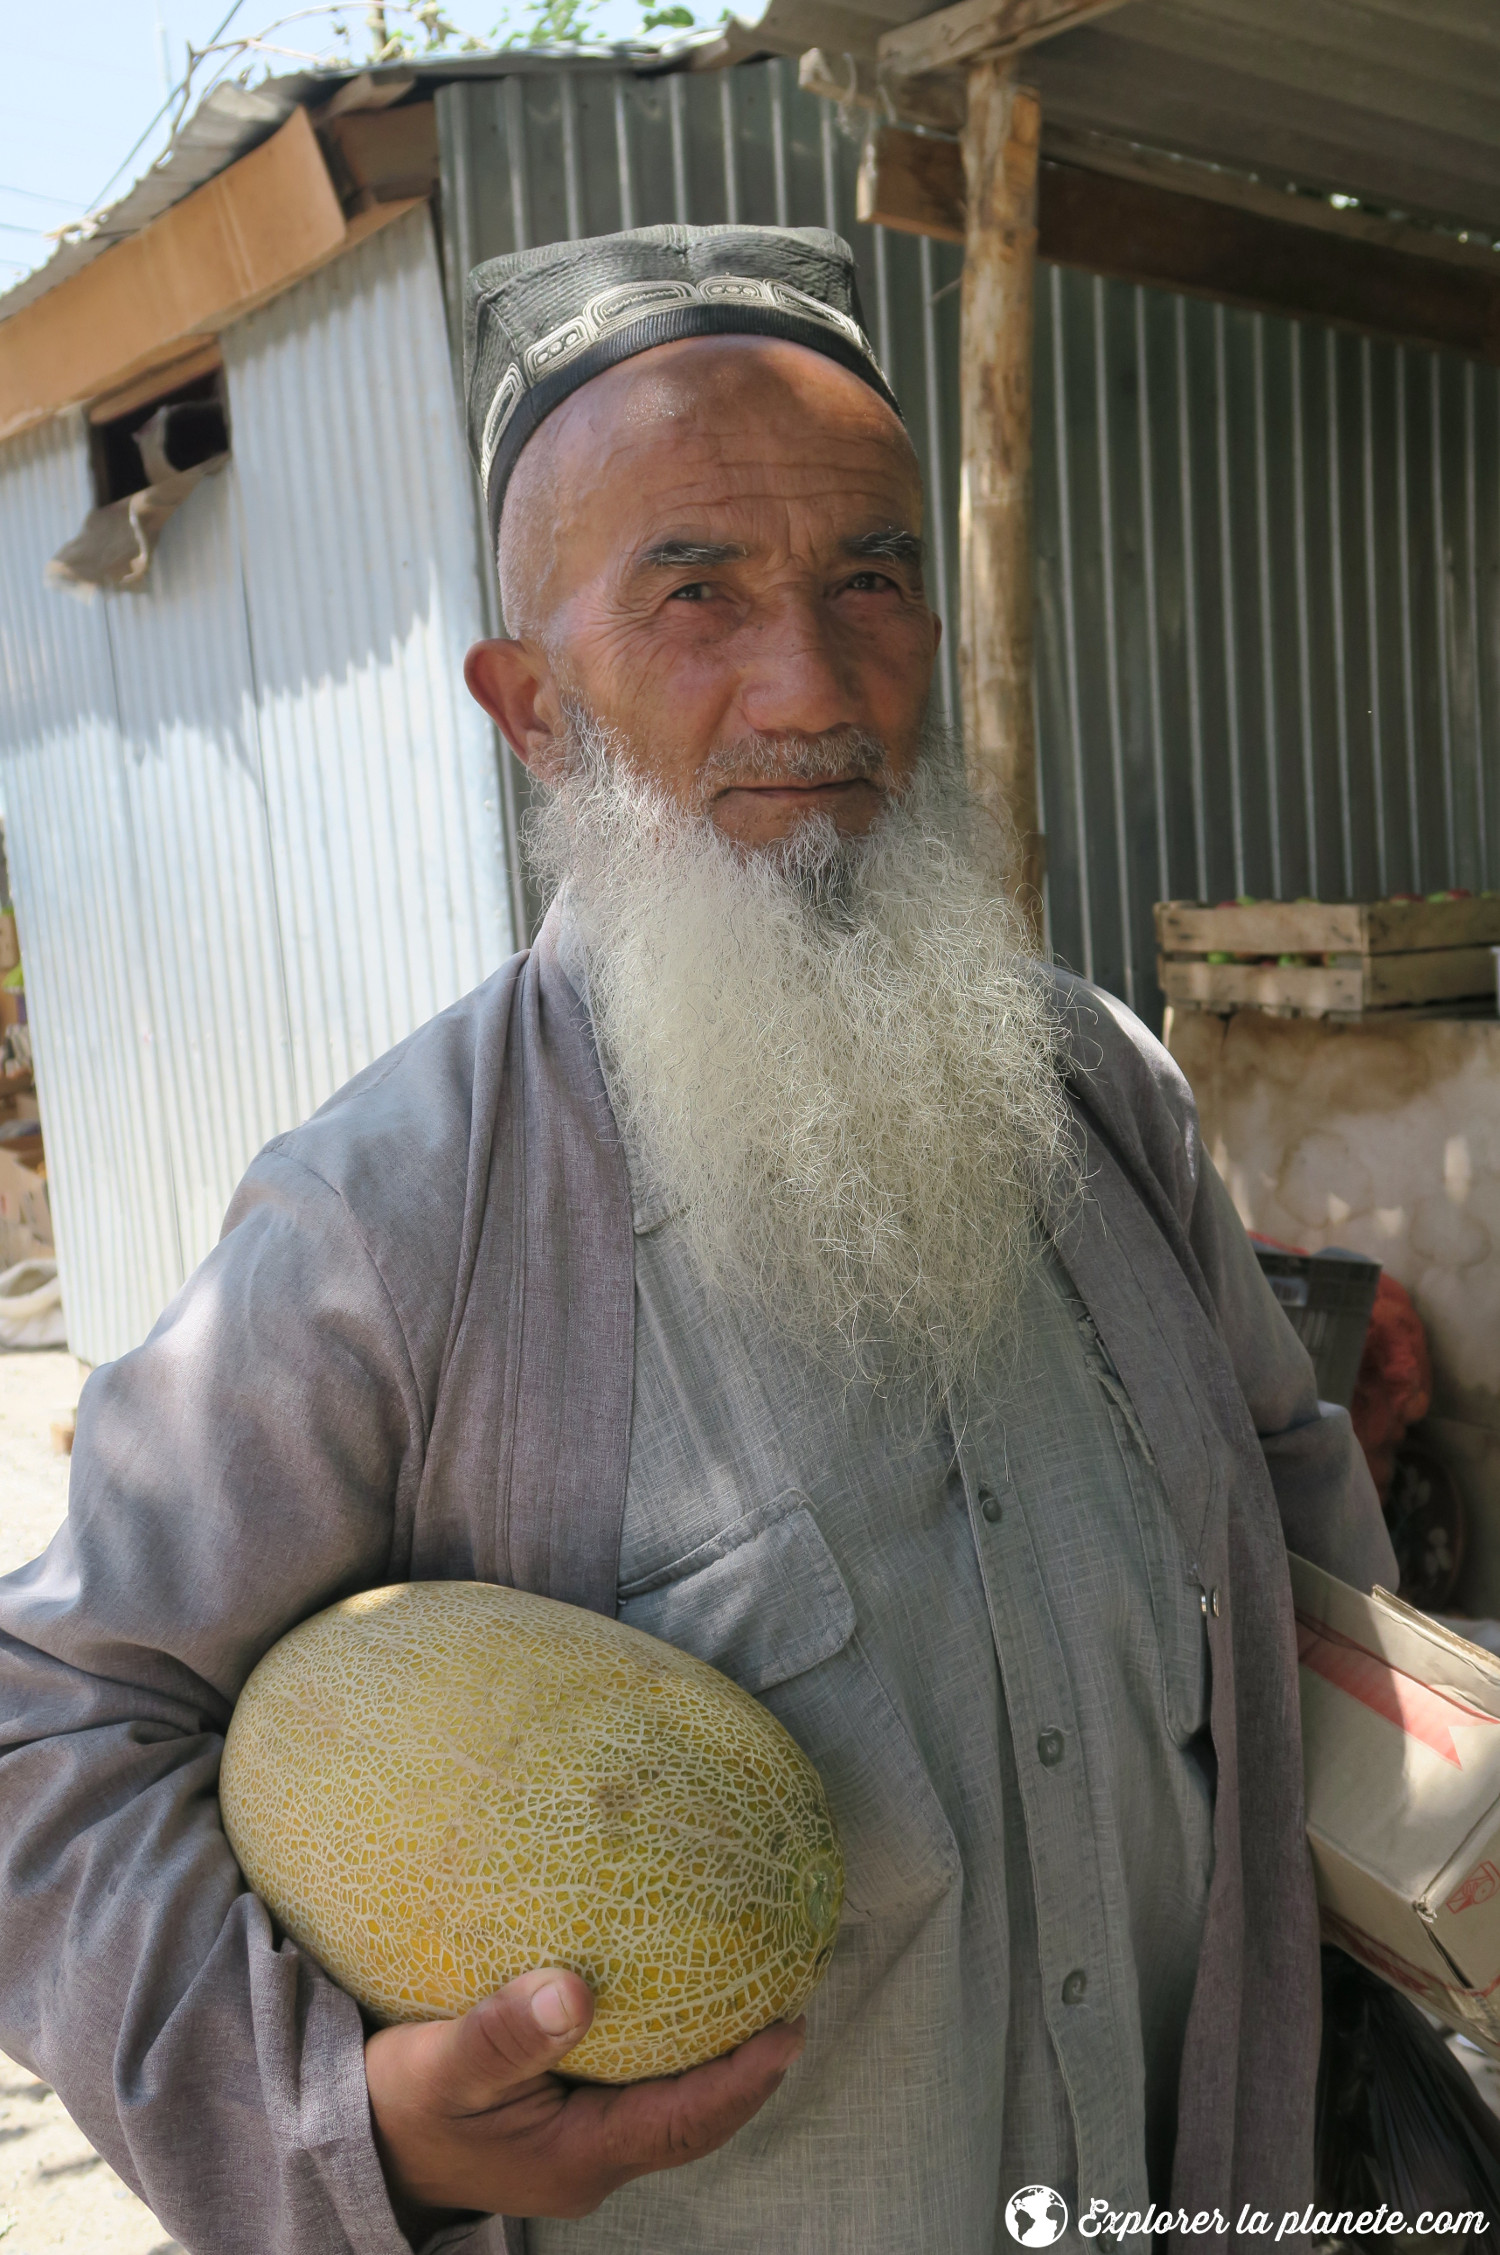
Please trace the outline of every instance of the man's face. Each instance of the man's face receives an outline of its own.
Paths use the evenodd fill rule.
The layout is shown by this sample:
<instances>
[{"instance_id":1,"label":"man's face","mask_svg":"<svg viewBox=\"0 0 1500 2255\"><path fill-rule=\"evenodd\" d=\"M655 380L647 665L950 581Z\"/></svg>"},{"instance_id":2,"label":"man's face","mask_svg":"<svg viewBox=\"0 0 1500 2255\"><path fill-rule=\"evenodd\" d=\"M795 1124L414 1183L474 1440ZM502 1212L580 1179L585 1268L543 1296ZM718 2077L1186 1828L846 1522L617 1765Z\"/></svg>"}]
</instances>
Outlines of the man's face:
<instances>
[{"instance_id":1,"label":"man's face","mask_svg":"<svg viewBox=\"0 0 1500 2255\"><path fill-rule=\"evenodd\" d=\"M783 839L808 813L825 812L846 835L866 832L913 772L940 628L926 601L921 572L921 486L915 458L899 420L861 380L814 352L778 340L724 337L661 346L586 384L549 418L518 460L501 523L502 580L514 640L476 644L466 668L470 688L543 781L559 777L567 756L569 709L580 705L616 733L626 758L683 807L708 814L725 835L750 848Z\"/></svg>"}]
</instances>

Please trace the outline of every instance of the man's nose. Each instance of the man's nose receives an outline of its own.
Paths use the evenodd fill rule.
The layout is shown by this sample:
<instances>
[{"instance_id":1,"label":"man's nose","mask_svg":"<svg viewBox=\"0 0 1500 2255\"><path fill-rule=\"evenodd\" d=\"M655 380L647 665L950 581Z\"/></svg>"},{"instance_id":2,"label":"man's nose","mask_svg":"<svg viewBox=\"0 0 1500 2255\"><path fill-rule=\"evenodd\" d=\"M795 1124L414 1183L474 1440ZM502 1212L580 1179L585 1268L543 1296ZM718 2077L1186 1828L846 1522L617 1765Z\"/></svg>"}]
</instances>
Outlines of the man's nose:
<instances>
[{"instance_id":1,"label":"man's nose","mask_svg":"<svg viewBox=\"0 0 1500 2255\"><path fill-rule=\"evenodd\" d=\"M747 726L758 734L816 737L836 728L861 725L862 716L857 674L847 651L839 648L830 623L816 599L787 599L758 621L748 640L739 700Z\"/></svg>"}]
</instances>

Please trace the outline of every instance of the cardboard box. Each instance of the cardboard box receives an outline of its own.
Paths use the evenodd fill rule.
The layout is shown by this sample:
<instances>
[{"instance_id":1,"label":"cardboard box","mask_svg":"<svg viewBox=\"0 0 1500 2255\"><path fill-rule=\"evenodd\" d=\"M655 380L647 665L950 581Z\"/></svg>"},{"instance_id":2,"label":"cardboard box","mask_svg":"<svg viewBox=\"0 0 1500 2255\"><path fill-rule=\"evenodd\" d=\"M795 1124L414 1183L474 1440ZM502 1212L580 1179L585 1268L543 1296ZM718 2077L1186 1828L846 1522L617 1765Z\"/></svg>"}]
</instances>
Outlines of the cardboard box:
<instances>
[{"instance_id":1,"label":"cardboard box","mask_svg":"<svg viewBox=\"0 0 1500 2255\"><path fill-rule=\"evenodd\" d=\"M0 1150L0 1273L26 1259L53 1254L53 1234L46 1180L40 1175Z\"/></svg>"},{"instance_id":2,"label":"cardboard box","mask_svg":"<svg viewBox=\"0 0 1500 2255\"><path fill-rule=\"evenodd\" d=\"M176 382L176 365L211 336L413 207L407 200L386 201L347 222L306 112L298 108L268 138L128 237L7 318L0 367L0 439L7 438L71 406L123 391L137 378L159 370L164 391Z\"/></svg>"},{"instance_id":3,"label":"cardboard box","mask_svg":"<svg viewBox=\"0 0 1500 2255\"><path fill-rule=\"evenodd\" d=\"M1381 1590L1368 1598L1299 1558L1291 1559L1299 1651L1307 1822L1325 1935L1452 2027L1500 2058L1500 1660Z\"/></svg>"}]
</instances>

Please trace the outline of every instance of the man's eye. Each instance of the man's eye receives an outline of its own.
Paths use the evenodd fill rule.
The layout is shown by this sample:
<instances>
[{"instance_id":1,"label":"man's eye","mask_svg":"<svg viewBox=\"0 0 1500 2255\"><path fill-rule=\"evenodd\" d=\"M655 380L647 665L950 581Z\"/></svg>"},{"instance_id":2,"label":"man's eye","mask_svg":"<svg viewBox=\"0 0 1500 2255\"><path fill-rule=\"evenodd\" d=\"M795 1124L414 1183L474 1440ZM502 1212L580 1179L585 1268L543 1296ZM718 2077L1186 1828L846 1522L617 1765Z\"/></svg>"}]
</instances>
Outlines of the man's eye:
<instances>
[{"instance_id":1,"label":"man's eye","mask_svg":"<svg viewBox=\"0 0 1500 2255\"><path fill-rule=\"evenodd\" d=\"M695 581L672 591L668 600L694 602L701 602L707 600L713 592L711 583Z\"/></svg>"},{"instance_id":2,"label":"man's eye","mask_svg":"<svg viewBox=\"0 0 1500 2255\"><path fill-rule=\"evenodd\" d=\"M852 591L861 592L878 592L894 588L896 584L890 577L882 573L872 570L854 574L847 584Z\"/></svg>"}]
</instances>

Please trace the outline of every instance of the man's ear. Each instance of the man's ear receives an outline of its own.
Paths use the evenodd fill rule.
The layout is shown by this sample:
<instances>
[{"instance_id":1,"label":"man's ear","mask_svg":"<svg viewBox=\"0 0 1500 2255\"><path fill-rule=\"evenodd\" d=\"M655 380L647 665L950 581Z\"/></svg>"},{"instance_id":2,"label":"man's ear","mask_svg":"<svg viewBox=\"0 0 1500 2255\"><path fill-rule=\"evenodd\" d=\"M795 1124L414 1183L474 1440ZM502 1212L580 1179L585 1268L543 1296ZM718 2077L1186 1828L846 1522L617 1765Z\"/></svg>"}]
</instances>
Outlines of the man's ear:
<instances>
[{"instance_id":1,"label":"man's ear","mask_svg":"<svg viewBox=\"0 0 1500 2255\"><path fill-rule=\"evenodd\" d=\"M557 693L545 661L519 640L500 638L477 641L467 653L463 672L469 692L490 716L520 759L546 782L562 758L555 722L559 709Z\"/></svg>"}]
</instances>

